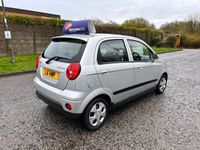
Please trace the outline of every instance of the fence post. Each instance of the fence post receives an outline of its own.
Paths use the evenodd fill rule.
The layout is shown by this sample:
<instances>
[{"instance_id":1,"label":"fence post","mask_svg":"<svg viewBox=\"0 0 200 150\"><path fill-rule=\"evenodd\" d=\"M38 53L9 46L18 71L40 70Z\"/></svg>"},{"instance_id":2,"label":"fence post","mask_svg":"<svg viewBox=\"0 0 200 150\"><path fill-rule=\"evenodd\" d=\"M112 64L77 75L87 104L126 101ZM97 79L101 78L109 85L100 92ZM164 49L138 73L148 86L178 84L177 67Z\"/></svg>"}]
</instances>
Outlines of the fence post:
<instances>
[{"instance_id":1,"label":"fence post","mask_svg":"<svg viewBox=\"0 0 200 150\"><path fill-rule=\"evenodd\" d=\"M33 41L34 53L35 55L37 53L36 48L37 50L36 45L36 36L35 29L35 25L33 25Z\"/></svg>"}]
</instances>

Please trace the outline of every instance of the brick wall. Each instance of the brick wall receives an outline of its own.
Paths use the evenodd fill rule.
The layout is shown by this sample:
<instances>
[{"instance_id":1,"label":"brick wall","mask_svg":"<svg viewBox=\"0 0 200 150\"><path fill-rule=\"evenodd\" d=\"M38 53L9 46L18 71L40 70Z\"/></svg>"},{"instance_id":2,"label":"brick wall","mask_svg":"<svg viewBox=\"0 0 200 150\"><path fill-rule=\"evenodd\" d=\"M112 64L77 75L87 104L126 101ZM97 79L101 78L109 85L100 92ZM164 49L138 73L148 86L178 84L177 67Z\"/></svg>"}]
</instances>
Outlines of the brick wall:
<instances>
[{"instance_id":1,"label":"brick wall","mask_svg":"<svg viewBox=\"0 0 200 150\"><path fill-rule=\"evenodd\" d=\"M30 25L18 24L14 24L10 23L9 26L9 30L11 31L12 37L11 43L12 45L13 50L15 54L27 54L37 52L41 52L46 48L50 41L53 36L61 35L62 27L58 27L39 25ZM4 37L4 29L3 24L4 23L0 22L0 55L7 55L6 44Z\"/></svg>"}]
</instances>

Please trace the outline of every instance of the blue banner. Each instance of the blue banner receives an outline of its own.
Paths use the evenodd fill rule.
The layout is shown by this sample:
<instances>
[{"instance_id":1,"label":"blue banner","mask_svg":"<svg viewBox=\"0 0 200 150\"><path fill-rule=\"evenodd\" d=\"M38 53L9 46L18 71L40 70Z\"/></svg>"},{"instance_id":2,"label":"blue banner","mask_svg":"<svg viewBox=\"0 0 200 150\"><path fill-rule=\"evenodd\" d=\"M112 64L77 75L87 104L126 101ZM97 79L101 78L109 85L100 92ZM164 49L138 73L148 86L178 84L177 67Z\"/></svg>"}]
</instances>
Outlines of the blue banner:
<instances>
[{"instance_id":1,"label":"blue banner","mask_svg":"<svg viewBox=\"0 0 200 150\"><path fill-rule=\"evenodd\" d=\"M90 20L84 20L80 21L77 21L67 22L64 24L63 31L64 34L83 34L96 33L96 30L94 25L92 21Z\"/></svg>"}]
</instances>

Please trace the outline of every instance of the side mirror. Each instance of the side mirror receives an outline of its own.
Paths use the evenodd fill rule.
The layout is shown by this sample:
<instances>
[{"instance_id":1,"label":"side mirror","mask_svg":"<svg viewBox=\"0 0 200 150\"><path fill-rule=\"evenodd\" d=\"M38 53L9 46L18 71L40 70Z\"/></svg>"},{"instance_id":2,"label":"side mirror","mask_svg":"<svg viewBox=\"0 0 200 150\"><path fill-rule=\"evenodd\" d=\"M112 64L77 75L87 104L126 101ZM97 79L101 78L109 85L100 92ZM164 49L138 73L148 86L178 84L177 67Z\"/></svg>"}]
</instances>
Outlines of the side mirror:
<instances>
[{"instance_id":1,"label":"side mirror","mask_svg":"<svg viewBox=\"0 0 200 150\"><path fill-rule=\"evenodd\" d=\"M154 53L153 52L152 56L154 60L157 59L158 59L158 55Z\"/></svg>"}]
</instances>

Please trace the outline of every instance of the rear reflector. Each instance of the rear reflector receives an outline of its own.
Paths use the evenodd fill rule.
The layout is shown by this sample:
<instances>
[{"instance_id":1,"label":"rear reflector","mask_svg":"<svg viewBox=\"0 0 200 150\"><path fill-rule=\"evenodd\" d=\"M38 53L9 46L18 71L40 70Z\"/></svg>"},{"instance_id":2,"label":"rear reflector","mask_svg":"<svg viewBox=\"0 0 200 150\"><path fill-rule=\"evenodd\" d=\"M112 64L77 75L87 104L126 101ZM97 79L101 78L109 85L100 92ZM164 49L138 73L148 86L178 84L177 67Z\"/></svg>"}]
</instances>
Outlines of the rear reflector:
<instances>
[{"instance_id":1,"label":"rear reflector","mask_svg":"<svg viewBox=\"0 0 200 150\"><path fill-rule=\"evenodd\" d=\"M72 110L72 105L68 103L65 104L65 105L68 110Z\"/></svg>"}]
</instances>

